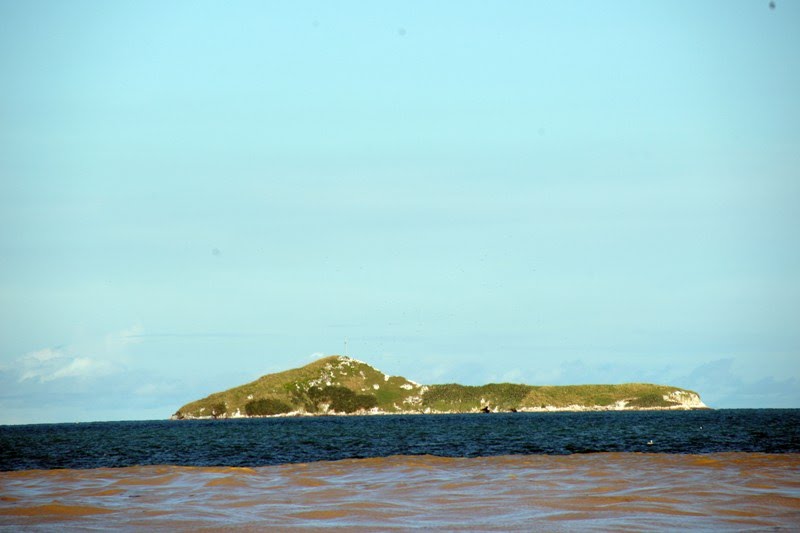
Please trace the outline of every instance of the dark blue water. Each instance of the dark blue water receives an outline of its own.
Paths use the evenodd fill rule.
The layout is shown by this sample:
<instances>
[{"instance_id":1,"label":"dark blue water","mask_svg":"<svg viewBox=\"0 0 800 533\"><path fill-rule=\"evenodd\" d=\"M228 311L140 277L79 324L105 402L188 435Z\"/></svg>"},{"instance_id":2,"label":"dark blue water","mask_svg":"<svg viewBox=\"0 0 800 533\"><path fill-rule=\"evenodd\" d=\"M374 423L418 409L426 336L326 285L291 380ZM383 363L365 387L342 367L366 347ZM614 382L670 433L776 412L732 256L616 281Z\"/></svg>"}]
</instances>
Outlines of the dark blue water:
<instances>
[{"instance_id":1,"label":"dark blue water","mask_svg":"<svg viewBox=\"0 0 800 533\"><path fill-rule=\"evenodd\" d=\"M194 466L257 466L325 460L423 454L452 457L468 457L517 454L560 454L605 452L697 453L734 452L800 453L800 409L761 410L649 411L629 412L551 413L318 417L183 421L112 422L0 426L0 470L117 467L164 464Z\"/></svg>"}]
</instances>

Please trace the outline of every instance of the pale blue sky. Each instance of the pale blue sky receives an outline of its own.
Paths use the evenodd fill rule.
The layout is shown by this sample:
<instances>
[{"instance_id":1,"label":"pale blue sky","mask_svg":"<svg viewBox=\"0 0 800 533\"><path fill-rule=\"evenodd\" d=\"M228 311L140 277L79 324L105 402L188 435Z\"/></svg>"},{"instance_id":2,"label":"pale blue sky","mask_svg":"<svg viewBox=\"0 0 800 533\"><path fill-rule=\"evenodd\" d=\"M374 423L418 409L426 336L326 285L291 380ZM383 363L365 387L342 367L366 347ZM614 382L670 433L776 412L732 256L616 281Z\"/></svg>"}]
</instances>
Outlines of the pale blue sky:
<instances>
[{"instance_id":1,"label":"pale blue sky","mask_svg":"<svg viewBox=\"0 0 800 533\"><path fill-rule=\"evenodd\" d=\"M797 2L738 1L600 2L1 2L0 13L0 423L164 418L189 400L344 349L388 373L428 383L510 381L537 384L657 382L695 389L714 407L800 407L800 258L797 233L800 190L800 6Z\"/></svg>"}]
</instances>

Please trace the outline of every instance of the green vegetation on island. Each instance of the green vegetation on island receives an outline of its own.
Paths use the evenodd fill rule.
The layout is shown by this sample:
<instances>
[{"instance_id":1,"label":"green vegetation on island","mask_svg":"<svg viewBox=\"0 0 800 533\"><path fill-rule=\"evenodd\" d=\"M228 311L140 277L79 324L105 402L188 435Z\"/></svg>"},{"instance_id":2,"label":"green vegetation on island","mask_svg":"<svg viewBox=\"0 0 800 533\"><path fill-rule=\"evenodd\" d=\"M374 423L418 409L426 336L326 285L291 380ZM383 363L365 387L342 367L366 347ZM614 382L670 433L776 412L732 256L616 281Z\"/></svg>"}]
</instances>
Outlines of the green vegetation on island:
<instances>
[{"instance_id":1,"label":"green vegetation on island","mask_svg":"<svg viewBox=\"0 0 800 533\"><path fill-rule=\"evenodd\" d=\"M366 363L345 356L328 356L303 367L263 376L252 382L217 393L184 405L172 417L176 419L193 418L227 418L269 416L372 413L378 414L403 413L445 413L520 411L645 409L686 409L707 408L695 392L670 386L635 383L611 385L538 386L507 383L468 386L457 384L421 385L403 377L386 375Z\"/></svg>"}]
</instances>

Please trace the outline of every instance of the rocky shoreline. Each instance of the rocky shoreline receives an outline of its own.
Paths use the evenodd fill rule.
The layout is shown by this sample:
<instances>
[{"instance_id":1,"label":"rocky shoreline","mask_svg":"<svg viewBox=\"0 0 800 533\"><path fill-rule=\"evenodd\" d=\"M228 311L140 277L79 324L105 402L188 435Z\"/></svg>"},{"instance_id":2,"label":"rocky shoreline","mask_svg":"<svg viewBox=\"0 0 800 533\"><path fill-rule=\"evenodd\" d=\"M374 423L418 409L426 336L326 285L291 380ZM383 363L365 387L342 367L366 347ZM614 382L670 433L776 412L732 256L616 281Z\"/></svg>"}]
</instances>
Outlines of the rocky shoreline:
<instances>
[{"instance_id":1,"label":"rocky shoreline","mask_svg":"<svg viewBox=\"0 0 800 533\"><path fill-rule=\"evenodd\" d=\"M566 406L523 407L510 410L502 410L495 408L481 409L465 411L443 411L427 409L423 410L395 411L386 411L377 409L363 410L351 413L331 411L320 413L313 413L305 411L298 411L269 415L248 415L235 413L231 415L218 417L212 416L172 415L169 420L205 420L228 419L265 418L322 417L327 416L382 416L405 415L436 415L461 414L530 413L583 412L634 411L680 411L711 410L698 398L697 402L665 407L639 407L619 405L593 406L574 405Z\"/></svg>"}]
</instances>

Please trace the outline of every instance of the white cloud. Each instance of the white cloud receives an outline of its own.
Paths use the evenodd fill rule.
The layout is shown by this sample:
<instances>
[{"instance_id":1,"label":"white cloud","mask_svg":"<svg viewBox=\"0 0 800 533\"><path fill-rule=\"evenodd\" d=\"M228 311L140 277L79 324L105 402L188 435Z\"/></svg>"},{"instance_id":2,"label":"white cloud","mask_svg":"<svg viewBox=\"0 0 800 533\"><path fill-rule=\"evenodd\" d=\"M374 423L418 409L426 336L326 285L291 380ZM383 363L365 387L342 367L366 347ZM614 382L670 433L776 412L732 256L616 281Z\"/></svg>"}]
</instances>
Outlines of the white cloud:
<instances>
[{"instance_id":1,"label":"white cloud","mask_svg":"<svg viewBox=\"0 0 800 533\"><path fill-rule=\"evenodd\" d=\"M95 376L107 374L113 371L113 365L105 361L84 357L75 356L64 349L46 348L25 355L17 361L17 369L20 375L18 382L23 382L29 380L37 380L40 384L60 379L73 377L77 378Z\"/></svg>"},{"instance_id":2,"label":"white cloud","mask_svg":"<svg viewBox=\"0 0 800 533\"><path fill-rule=\"evenodd\" d=\"M310 354L309 358L312 359L318 359L323 357L326 355L322 352L315 352L311 354Z\"/></svg>"},{"instance_id":3,"label":"white cloud","mask_svg":"<svg viewBox=\"0 0 800 533\"><path fill-rule=\"evenodd\" d=\"M61 357L64 355L57 349L50 348L46 348L29 354L27 355L33 360L42 362Z\"/></svg>"},{"instance_id":4,"label":"white cloud","mask_svg":"<svg viewBox=\"0 0 800 533\"><path fill-rule=\"evenodd\" d=\"M108 368L106 364L84 357L75 357L67 365L59 369L50 375L39 379L43 381L49 381L69 377L80 377L94 374L103 373L104 367Z\"/></svg>"},{"instance_id":5,"label":"white cloud","mask_svg":"<svg viewBox=\"0 0 800 533\"><path fill-rule=\"evenodd\" d=\"M17 360L15 366L20 375L18 382L22 382L33 379L39 379L40 382L45 382L44 377L59 369L64 363L66 356L60 349L54 348L45 348L27 354Z\"/></svg>"},{"instance_id":6,"label":"white cloud","mask_svg":"<svg viewBox=\"0 0 800 533\"><path fill-rule=\"evenodd\" d=\"M84 343L75 346L49 347L30 352L19 358L11 367L19 374L18 383L31 380L45 383L68 378L93 378L119 372L123 369L122 356L125 346L137 342L143 328L137 324L129 328L108 334L93 342Z\"/></svg>"}]
</instances>

